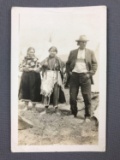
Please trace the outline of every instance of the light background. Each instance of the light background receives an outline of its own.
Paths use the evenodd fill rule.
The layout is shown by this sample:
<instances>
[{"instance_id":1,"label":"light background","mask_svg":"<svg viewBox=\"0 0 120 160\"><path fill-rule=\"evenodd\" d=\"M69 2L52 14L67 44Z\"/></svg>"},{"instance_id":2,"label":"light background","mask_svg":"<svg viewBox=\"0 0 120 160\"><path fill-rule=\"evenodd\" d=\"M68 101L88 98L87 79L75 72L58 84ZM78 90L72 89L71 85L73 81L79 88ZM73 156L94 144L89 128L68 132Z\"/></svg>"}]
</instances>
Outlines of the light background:
<instances>
[{"instance_id":1,"label":"light background","mask_svg":"<svg viewBox=\"0 0 120 160\"><path fill-rule=\"evenodd\" d=\"M100 10L88 8L90 9L87 11L82 8L71 9L67 13L63 7L62 12L60 9L56 10L48 9L38 9L36 12L33 8L29 11L24 11L19 14L19 27L20 39L20 43L19 62L23 59L26 54L28 46L29 47L34 47L36 51L36 55L39 59L41 61L48 56L48 49L52 46L56 46L58 49L58 55L62 60L66 62L69 54L71 50L78 48L77 43L75 40L79 38L80 35L87 35L87 36L89 40L86 47L94 51L99 66L99 55L104 53L100 53L100 42L102 31L101 33L102 24L101 26L102 18L102 17L99 11ZM99 72L99 67L94 77L94 85L92 85L92 91L99 91L99 82L98 78Z\"/></svg>"}]
</instances>

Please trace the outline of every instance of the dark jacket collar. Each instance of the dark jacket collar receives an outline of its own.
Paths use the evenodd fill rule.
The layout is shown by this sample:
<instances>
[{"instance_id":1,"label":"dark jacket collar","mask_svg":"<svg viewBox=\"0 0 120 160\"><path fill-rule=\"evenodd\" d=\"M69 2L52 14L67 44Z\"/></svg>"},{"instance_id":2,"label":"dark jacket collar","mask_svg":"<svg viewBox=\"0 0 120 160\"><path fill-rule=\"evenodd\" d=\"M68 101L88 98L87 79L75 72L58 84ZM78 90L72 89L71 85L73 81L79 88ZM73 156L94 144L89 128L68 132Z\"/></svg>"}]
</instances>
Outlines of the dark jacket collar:
<instances>
[{"instance_id":1,"label":"dark jacket collar","mask_svg":"<svg viewBox=\"0 0 120 160\"><path fill-rule=\"evenodd\" d=\"M77 60L77 57L78 53L79 49L80 48L76 49L74 55L75 53L75 57ZM85 47L85 58L87 61L87 49Z\"/></svg>"}]
</instances>

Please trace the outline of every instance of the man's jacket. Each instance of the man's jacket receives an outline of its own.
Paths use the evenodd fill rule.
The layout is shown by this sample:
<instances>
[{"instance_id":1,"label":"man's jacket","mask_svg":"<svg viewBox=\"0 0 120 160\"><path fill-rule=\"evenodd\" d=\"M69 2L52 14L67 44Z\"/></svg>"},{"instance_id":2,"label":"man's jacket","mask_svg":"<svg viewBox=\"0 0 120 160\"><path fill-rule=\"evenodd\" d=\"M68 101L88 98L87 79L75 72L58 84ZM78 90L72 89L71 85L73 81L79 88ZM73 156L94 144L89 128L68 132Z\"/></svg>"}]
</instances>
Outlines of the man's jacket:
<instances>
[{"instance_id":1,"label":"man's jacket","mask_svg":"<svg viewBox=\"0 0 120 160\"><path fill-rule=\"evenodd\" d=\"M95 57L93 51L89 50L90 49L85 49L85 61L88 72L90 75L91 80L91 84L93 84L93 79L92 77L95 73L97 69L97 62ZM68 61L66 63L66 72L69 74L74 69L77 58L78 53L78 49L71 51L69 57L68 56Z\"/></svg>"}]
</instances>

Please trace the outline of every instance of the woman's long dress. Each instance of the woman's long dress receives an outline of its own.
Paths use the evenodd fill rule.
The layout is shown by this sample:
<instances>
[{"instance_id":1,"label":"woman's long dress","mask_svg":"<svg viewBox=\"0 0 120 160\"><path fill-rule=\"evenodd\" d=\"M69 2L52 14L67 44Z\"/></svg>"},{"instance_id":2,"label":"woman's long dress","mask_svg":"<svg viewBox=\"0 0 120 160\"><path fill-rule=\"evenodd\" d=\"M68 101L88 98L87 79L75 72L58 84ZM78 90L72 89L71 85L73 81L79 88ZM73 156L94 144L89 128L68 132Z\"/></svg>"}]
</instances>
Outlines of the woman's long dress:
<instances>
[{"instance_id":1,"label":"woman's long dress","mask_svg":"<svg viewBox=\"0 0 120 160\"><path fill-rule=\"evenodd\" d=\"M40 102L42 98L42 96L40 94L41 80L40 73L38 73L34 71L29 71L27 72L23 71L21 78L20 86L19 91L19 99L30 100L33 102ZM34 57L35 58L31 58L26 56L21 65L20 64L20 68L25 67L25 66L33 68L38 67L39 67L38 59Z\"/></svg>"}]
</instances>

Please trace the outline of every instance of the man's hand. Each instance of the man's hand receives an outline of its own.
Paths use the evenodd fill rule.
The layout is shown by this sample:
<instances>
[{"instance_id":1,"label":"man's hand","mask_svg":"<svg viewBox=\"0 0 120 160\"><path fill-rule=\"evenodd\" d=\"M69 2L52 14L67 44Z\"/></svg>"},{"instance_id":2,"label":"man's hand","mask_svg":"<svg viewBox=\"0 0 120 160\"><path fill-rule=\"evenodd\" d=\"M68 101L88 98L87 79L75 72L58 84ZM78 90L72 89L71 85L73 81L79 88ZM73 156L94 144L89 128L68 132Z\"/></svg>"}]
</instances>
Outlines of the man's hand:
<instances>
[{"instance_id":1,"label":"man's hand","mask_svg":"<svg viewBox=\"0 0 120 160\"><path fill-rule=\"evenodd\" d=\"M89 79L91 76L92 75L88 72L87 74L86 72L86 77Z\"/></svg>"}]
</instances>

